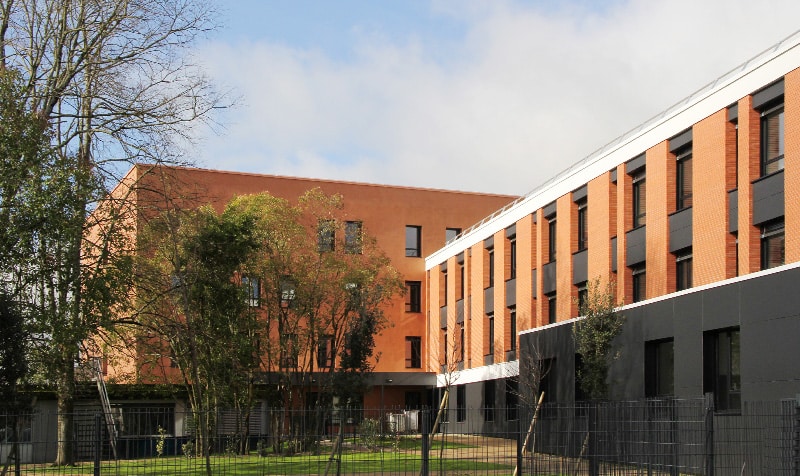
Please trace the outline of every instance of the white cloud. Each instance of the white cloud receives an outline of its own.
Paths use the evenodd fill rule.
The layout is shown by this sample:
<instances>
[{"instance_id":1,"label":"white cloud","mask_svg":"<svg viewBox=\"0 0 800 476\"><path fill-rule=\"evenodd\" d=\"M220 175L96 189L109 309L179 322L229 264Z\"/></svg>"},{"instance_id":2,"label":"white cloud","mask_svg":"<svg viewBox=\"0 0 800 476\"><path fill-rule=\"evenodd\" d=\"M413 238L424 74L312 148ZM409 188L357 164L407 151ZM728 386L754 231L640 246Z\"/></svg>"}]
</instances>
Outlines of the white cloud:
<instances>
[{"instance_id":1,"label":"white cloud","mask_svg":"<svg viewBox=\"0 0 800 476\"><path fill-rule=\"evenodd\" d=\"M201 162L208 167L333 179L503 193L522 194L615 137L632 128L795 30L800 4L793 0L754 2L747 0L630 0L597 12L576 5L560 10L544 10L509 2L467 2L439 2L432 5L436 14L456 15L468 25L466 38L458 43L428 43L412 32L405 43L392 42L378 34L357 35L351 59L331 59L323 52L261 42L209 45L202 53L212 77L237 89L244 103L229 116L227 136L207 138Z\"/></svg>"}]
</instances>

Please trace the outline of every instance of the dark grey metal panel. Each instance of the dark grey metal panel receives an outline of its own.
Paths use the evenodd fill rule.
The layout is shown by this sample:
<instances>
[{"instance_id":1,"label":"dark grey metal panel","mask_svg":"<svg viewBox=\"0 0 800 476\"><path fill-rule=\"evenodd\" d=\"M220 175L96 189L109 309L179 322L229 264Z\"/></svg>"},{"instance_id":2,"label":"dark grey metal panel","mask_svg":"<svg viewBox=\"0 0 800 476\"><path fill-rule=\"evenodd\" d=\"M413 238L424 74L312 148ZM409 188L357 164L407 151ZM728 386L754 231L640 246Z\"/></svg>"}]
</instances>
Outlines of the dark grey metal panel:
<instances>
[{"instance_id":1,"label":"dark grey metal panel","mask_svg":"<svg viewBox=\"0 0 800 476\"><path fill-rule=\"evenodd\" d=\"M543 294L549 294L556 291L556 262L551 262L543 265L542 281L543 290Z\"/></svg>"},{"instance_id":2,"label":"dark grey metal panel","mask_svg":"<svg viewBox=\"0 0 800 476\"><path fill-rule=\"evenodd\" d=\"M728 192L728 204L729 232L731 233L738 232L738 189L735 189Z\"/></svg>"},{"instance_id":3,"label":"dark grey metal panel","mask_svg":"<svg viewBox=\"0 0 800 476\"><path fill-rule=\"evenodd\" d=\"M465 260L464 253L463 251L456 256L456 262L463 265Z\"/></svg>"},{"instance_id":4,"label":"dark grey metal panel","mask_svg":"<svg viewBox=\"0 0 800 476\"><path fill-rule=\"evenodd\" d=\"M554 201L544 207L543 208L543 214L544 218L549 220L550 219L556 214L556 202Z\"/></svg>"},{"instance_id":5,"label":"dark grey metal panel","mask_svg":"<svg viewBox=\"0 0 800 476\"><path fill-rule=\"evenodd\" d=\"M646 166L646 155L647 154L643 153L638 156L626 162L626 174L632 174L642 168Z\"/></svg>"},{"instance_id":6,"label":"dark grey metal panel","mask_svg":"<svg viewBox=\"0 0 800 476\"><path fill-rule=\"evenodd\" d=\"M464 299L461 299L456 301L456 323L463 323L464 321Z\"/></svg>"},{"instance_id":7,"label":"dark grey metal panel","mask_svg":"<svg viewBox=\"0 0 800 476\"><path fill-rule=\"evenodd\" d=\"M506 307L513 306L517 304L516 295L516 279L510 279L505 282L505 288L506 304L505 302Z\"/></svg>"},{"instance_id":8,"label":"dark grey metal panel","mask_svg":"<svg viewBox=\"0 0 800 476\"><path fill-rule=\"evenodd\" d=\"M494 362L494 356L491 354L484 356L484 365L492 365Z\"/></svg>"},{"instance_id":9,"label":"dark grey metal panel","mask_svg":"<svg viewBox=\"0 0 800 476\"><path fill-rule=\"evenodd\" d=\"M692 208L690 207L669 215L669 251L674 252L692 246L693 239L692 232Z\"/></svg>"},{"instance_id":10,"label":"dark grey metal panel","mask_svg":"<svg viewBox=\"0 0 800 476\"><path fill-rule=\"evenodd\" d=\"M572 192L572 198L573 202L577 202L586 199L588 191L588 187L587 185L583 185L583 186L579 188Z\"/></svg>"},{"instance_id":11,"label":"dark grey metal panel","mask_svg":"<svg viewBox=\"0 0 800 476\"><path fill-rule=\"evenodd\" d=\"M440 328L442 329L446 329L447 327L448 306L443 306L441 307L440 308Z\"/></svg>"},{"instance_id":12,"label":"dark grey metal panel","mask_svg":"<svg viewBox=\"0 0 800 476\"><path fill-rule=\"evenodd\" d=\"M516 224L514 224L505 229L505 234L506 238L512 238L516 236Z\"/></svg>"},{"instance_id":13,"label":"dark grey metal panel","mask_svg":"<svg viewBox=\"0 0 800 476\"><path fill-rule=\"evenodd\" d=\"M572 258L573 260L573 284L585 282L588 280L588 250L584 250L573 254Z\"/></svg>"},{"instance_id":14,"label":"dark grey metal panel","mask_svg":"<svg viewBox=\"0 0 800 476\"><path fill-rule=\"evenodd\" d=\"M533 298L537 298L537 270L533 268L532 273L532 296Z\"/></svg>"},{"instance_id":15,"label":"dark grey metal panel","mask_svg":"<svg viewBox=\"0 0 800 476\"><path fill-rule=\"evenodd\" d=\"M752 95L753 99L753 108L758 109L783 96L784 92L784 80L782 79L756 92Z\"/></svg>"},{"instance_id":16,"label":"dark grey metal panel","mask_svg":"<svg viewBox=\"0 0 800 476\"><path fill-rule=\"evenodd\" d=\"M617 272L618 248L617 236L611 238L610 244L611 252L611 272Z\"/></svg>"},{"instance_id":17,"label":"dark grey metal panel","mask_svg":"<svg viewBox=\"0 0 800 476\"><path fill-rule=\"evenodd\" d=\"M440 271L443 272L447 272L448 266L447 268L447 263L446 261L440 264Z\"/></svg>"},{"instance_id":18,"label":"dark grey metal panel","mask_svg":"<svg viewBox=\"0 0 800 476\"><path fill-rule=\"evenodd\" d=\"M728 121L738 121L738 103L737 103L728 107Z\"/></svg>"},{"instance_id":19,"label":"dark grey metal panel","mask_svg":"<svg viewBox=\"0 0 800 476\"><path fill-rule=\"evenodd\" d=\"M674 331L674 389L677 397L697 396L703 393L703 336L702 332L703 312L703 303L701 293L693 293L667 300L673 302L673 313L672 324ZM669 317L653 314L649 317L648 322Z\"/></svg>"},{"instance_id":20,"label":"dark grey metal panel","mask_svg":"<svg viewBox=\"0 0 800 476\"><path fill-rule=\"evenodd\" d=\"M494 237L492 236L490 237L485 239L484 242L484 248L489 249L493 248L494 246Z\"/></svg>"},{"instance_id":21,"label":"dark grey metal panel","mask_svg":"<svg viewBox=\"0 0 800 476\"><path fill-rule=\"evenodd\" d=\"M690 128L672 137L669 141L669 148L670 152L674 152L692 142L692 129Z\"/></svg>"},{"instance_id":22,"label":"dark grey metal panel","mask_svg":"<svg viewBox=\"0 0 800 476\"><path fill-rule=\"evenodd\" d=\"M626 233L626 266L631 266L646 261L646 226L641 226Z\"/></svg>"},{"instance_id":23,"label":"dark grey metal panel","mask_svg":"<svg viewBox=\"0 0 800 476\"><path fill-rule=\"evenodd\" d=\"M780 319L800 313L800 292L798 292L798 283L800 283L800 270L794 269L784 272L771 274L755 279L741 282L742 289L741 294L741 319L742 325L748 324L757 320Z\"/></svg>"},{"instance_id":24,"label":"dark grey metal panel","mask_svg":"<svg viewBox=\"0 0 800 476\"><path fill-rule=\"evenodd\" d=\"M740 304L739 300L741 291L739 285L732 284L727 286L717 287L709 289L702 294L703 317L702 326L703 331L718 329L740 325Z\"/></svg>"},{"instance_id":25,"label":"dark grey metal panel","mask_svg":"<svg viewBox=\"0 0 800 476\"><path fill-rule=\"evenodd\" d=\"M486 313L490 313L494 311L494 287L484 289L484 304L485 302L484 311Z\"/></svg>"},{"instance_id":26,"label":"dark grey metal panel","mask_svg":"<svg viewBox=\"0 0 800 476\"><path fill-rule=\"evenodd\" d=\"M617 182L617 169L615 168L610 171L610 182L615 183Z\"/></svg>"},{"instance_id":27,"label":"dark grey metal panel","mask_svg":"<svg viewBox=\"0 0 800 476\"><path fill-rule=\"evenodd\" d=\"M753 224L758 225L779 217L784 216L784 172L780 171L753 182Z\"/></svg>"},{"instance_id":28,"label":"dark grey metal panel","mask_svg":"<svg viewBox=\"0 0 800 476\"><path fill-rule=\"evenodd\" d=\"M647 306L643 306L630 310L632 311L636 310L638 318L646 320L647 325L642 327L641 335L642 341L660 340L674 337L674 304L672 300L665 300L663 301L656 301ZM626 311L624 315L629 316L630 311Z\"/></svg>"}]
</instances>

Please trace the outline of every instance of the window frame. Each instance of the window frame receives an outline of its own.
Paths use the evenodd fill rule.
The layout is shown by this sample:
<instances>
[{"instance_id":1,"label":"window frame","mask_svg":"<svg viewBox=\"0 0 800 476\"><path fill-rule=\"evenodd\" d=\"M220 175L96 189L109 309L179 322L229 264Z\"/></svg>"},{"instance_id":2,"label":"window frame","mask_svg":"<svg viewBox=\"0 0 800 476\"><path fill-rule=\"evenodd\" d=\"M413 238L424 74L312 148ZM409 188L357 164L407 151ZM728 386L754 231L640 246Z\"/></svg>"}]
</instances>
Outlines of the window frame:
<instances>
[{"instance_id":1,"label":"window frame","mask_svg":"<svg viewBox=\"0 0 800 476\"><path fill-rule=\"evenodd\" d=\"M421 300L422 292L421 294L422 285L421 281L406 281L406 293L405 312L410 313L420 313L422 308L421 305Z\"/></svg>"},{"instance_id":2,"label":"window frame","mask_svg":"<svg viewBox=\"0 0 800 476\"><path fill-rule=\"evenodd\" d=\"M675 255L676 264L676 291L682 291L693 287L693 257L692 250L690 249L677 254Z\"/></svg>"},{"instance_id":3,"label":"window frame","mask_svg":"<svg viewBox=\"0 0 800 476\"><path fill-rule=\"evenodd\" d=\"M405 368L422 368L421 340L421 336L405 336L406 348Z\"/></svg>"},{"instance_id":4,"label":"window frame","mask_svg":"<svg viewBox=\"0 0 800 476\"><path fill-rule=\"evenodd\" d=\"M422 257L422 251L421 247L422 243L422 226L418 225L406 225L405 230L406 230L405 241L405 257L415 257L417 258Z\"/></svg>"},{"instance_id":5,"label":"window frame","mask_svg":"<svg viewBox=\"0 0 800 476\"><path fill-rule=\"evenodd\" d=\"M646 266L642 264L631 268L632 274L632 302L640 302L647 299L646 274Z\"/></svg>"},{"instance_id":6,"label":"window frame","mask_svg":"<svg viewBox=\"0 0 800 476\"><path fill-rule=\"evenodd\" d=\"M261 286L261 282L260 278L247 276L241 276L241 283L242 287L245 291L245 300L249 307L260 307Z\"/></svg>"},{"instance_id":7,"label":"window frame","mask_svg":"<svg viewBox=\"0 0 800 476\"><path fill-rule=\"evenodd\" d=\"M321 219L318 222L317 236L318 234L318 252L323 253L335 251L335 235L336 229L335 220Z\"/></svg>"},{"instance_id":8,"label":"window frame","mask_svg":"<svg viewBox=\"0 0 800 476\"><path fill-rule=\"evenodd\" d=\"M765 270L785 264L785 222L784 217L764 224L761 228L760 240L761 262L761 269ZM781 258L773 263L772 248L773 243L780 243L779 251Z\"/></svg>"},{"instance_id":9,"label":"window frame","mask_svg":"<svg viewBox=\"0 0 800 476\"><path fill-rule=\"evenodd\" d=\"M646 173L642 171L632 175L632 208L633 228L637 228L646 225L646 217L647 213L646 204Z\"/></svg>"},{"instance_id":10,"label":"window frame","mask_svg":"<svg viewBox=\"0 0 800 476\"><path fill-rule=\"evenodd\" d=\"M579 252L588 249L588 207L587 200L583 199L577 203L577 251Z\"/></svg>"},{"instance_id":11,"label":"window frame","mask_svg":"<svg viewBox=\"0 0 800 476\"><path fill-rule=\"evenodd\" d=\"M761 112L760 129L760 175L763 177L783 170L785 165L785 116L784 103L782 100L780 103ZM772 137L773 127L770 127L771 120L776 117L778 118L777 127L777 133L778 153L769 158L770 150L770 140Z\"/></svg>"},{"instance_id":12,"label":"window frame","mask_svg":"<svg viewBox=\"0 0 800 476\"><path fill-rule=\"evenodd\" d=\"M346 221L344 232L345 237L344 248L345 252L351 254L362 254L363 250L363 221Z\"/></svg>"},{"instance_id":13,"label":"window frame","mask_svg":"<svg viewBox=\"0 0 800 476\"><path fill-rule=\"evenodd\" d=\"M693 170L692 151L691 144L678 151L676 159L676 211L692 207L693 201Z\"/></svg>"},{"instance_id":14,"label":"window frame","mask_svg":"<svg viewBox=\"0 0 800 476\"><path fill-rule=\"evenodd\" d=\"M644 361L645 373L645 398L665 397L674 395L674 338L663 339L653 340L645 342L645 357ZM665 372L671 374L667 377L669 382L667 388L662 388L667 381L664 377ZM668 363L663 359L669 357Z\"/></svg>"},{"instance_id":15,"label":"window frame","mask_svg":"<svg viewBox=\"0 0 800 476\"><path fill-rule=\"evenodd\" d=\"M547 308L548 314L548 324L555 324L557 321L557 295L554 291L553 293L546 294L548 309Z\"/></svg>"},{"instance_id":16,"label":"window frame","mask_svg":"<svg viewBox=\"0 0 800 476\"><path fill-rule=\"evenodd\" d=\"M552 217L552 218L548 220L548 256L549 262L555 262L557 257L557 222L556 217Z\"/></svg>"},{"instance_id":17,"label":"window frame","mask_svg":"<svg viewBox=\"0 0 800 476\"><path fill-rule=\"evenodd\" d=\"M703 369L704 393L714 393L715 411L722 413L728 413L735 414L740 412L742 407L741 394L741 338L739 326L703 332ZM727 379L725 384L722 379Z\"/></svg>"}]
</instances>

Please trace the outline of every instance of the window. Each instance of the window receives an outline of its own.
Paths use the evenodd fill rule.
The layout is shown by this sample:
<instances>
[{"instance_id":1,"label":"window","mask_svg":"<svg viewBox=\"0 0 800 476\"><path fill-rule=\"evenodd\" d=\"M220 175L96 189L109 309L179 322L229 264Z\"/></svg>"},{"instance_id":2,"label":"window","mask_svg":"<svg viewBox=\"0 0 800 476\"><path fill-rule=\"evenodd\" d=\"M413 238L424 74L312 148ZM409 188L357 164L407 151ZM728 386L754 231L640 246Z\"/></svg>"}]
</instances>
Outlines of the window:
<instances>
[{"instance_id":1,"label":"window","mask_svg":"<svg viewBox=\"0 0 800 476\"><path fill-rule=\"evenodd\" d=\"M347 221L345 224L345 252L353 254L362 254L362 222L358 221Z\"/></svg>"},{"instance_id":2,"label":"window","mask_svg":"<svg viewBox=\"0 0 800 476\"><path fill-rule=\"evenodd\" d=\"M245 299L249 306L254 307L258 307L260 304L260 279L244 276L241 278L242 286L245 292Z\"/></svg>"},{"instance_id":3,"label":"window","mask_svg":"<svg viewBox=\"0 0 800 476\"><path fill-rule=\"evenodd\" d=\"M335 220L320 220L318 224L318 252L332 252L335 248Z\"/></svg>"},{"instance_id":4,"label":"window","mask_svg":"<svg viewBox=\"0 0 800 476\"><path fill-rule=\"evenodd\" d=\"M548 254L549 262L554 262L556 259L556 246L557 242L556 237L556 221L553 217L548 223Z\"/></svg>"},{"instance_id":5,"label":"window","mask_svg":"<svg viewBox=\"0 0 800 476\"><path fill-rule=\"evenodd\" d=\"M632 298L633 302L638 302L646 299L646 269L643 264L632 269L632 274L633 294Z\"/></svg>"},{"instance_id":6,"label":"window","mask_svg":"<svg viewBox=\"0 0 800 476\"><path fill-rule=\"evenodd\" d=\"M280 297L281 301L281 307L285 309L293 307L293 303L296 297L296 286L292 280L285 276L281 281L280 285L281 287L281 293Z\"/></svg>"},{"instance_id":7,"label":"window","mask_svg":"<svg viewBox=\"0 0 800 476\"><path fill-rule=\"evenodd\" d=\"M517 272L517 251L516 240L511 239L509 242L509 279L515 279Z\"/></svg>"},{"instance_id":8,"label":"window","mask_svg":"<svg viewBox=\"0 0 800 476\"><path fill-rule=\"evenodd\" d=\"M464 422L466 419L466 385L457 385L456 388L456 422Z\"/></svg>"},{"instance_id":9,"label":"window","mask_svg":"<svg viewBox=\"0 0 800 476\"><path fill-rule=\"evenodd\" d=\"M582 251L588 248L588 212L586 199L578 203L577 228L577 247L578 251Z\"/></svg>"},{"instance_id":10,"label":"window","mask_svg":"<svg viewBox=\"0 0 800 476\"><path fill-rule=\"evenodd\" d=\"M446 329L442 329L440 338L441 346L441 357L439 361L443 363L443 367L442 371L445 372L450 361L449 354L449 347L448 334Z\"/></svg>"},{"instance_id":11,"label":"window","mask_svg":"<svg viewBox=\"0 0 800 476\"><path fill-rule=\"evenodd\" d=\"M509 317L510 341L509 350L516 351L517 347L517 318L516 307L509 307Z\"/></svg>"},{"instance_id":12,"label":"window","mask_svg":"<svg viewBox=\"0 0 800 476\"><path fill-rule=\"evenodd\" d=\"M484 421L494 421L495 417L494 415L496 398L495 395L495 380L489 380L483 382L484 404Z\"/></svg>"},{"instance_id":13,"label":"window","mask_svg":"<svg viewBox=\"0 0 800 476\"><path fill-rule=\"evenodd\" d=\"M405 311L417 313L421 312L421 281L406 281L406 296Z\"/></svg>"},{"instance_id":14,"label":"window","mask_svg":"<svg viewBox=\"0 0 800 476\"><path fill-rule=\"evenodd\" d=\"M458 362L463 362L465 355L465 328L463 323L457 323L458 340L457 344L458 348L457 350L458 354Z\"/></svg>"},{"instance_id":15,"label":"window","mask_svg":"<svg viewBox=\"0 0 800 476\"><path fill-rule=\"evenodd\" d=\"M331 367L333 363L332 359L333 345L333 336L325 335L320 338L317 351L317 364L319 368L327 368Z\"/></svg>"},{"instance_id":16,"label":"window","mask_svg":"<svg viewBox=\"0 0 800 476\"><path fill-rule=\"evenodd\" d=\"M704 355L703 369L704 375L704 392L714 392L716 410L722 411L738 411L741 407L740 339L739 328L732 328L704 333L703 351Z\"/></svg>"},{"instance_id":17,"label":"window","mask_svg":"<svg viewBox=\"0 0 800 476\"><path fill-rule=\"evenodd\" d=\"M557 306L556 293L553 293L546 295L548 301L547 305L548 307L547 312L548 310L548 323L552 324L557 322Z\"/></svg>"},{"instance_id":18,"label":"window","mask_svg":"<svg viewBox=\"0 0 800 476\"><path fill-rule=\"evenodd\" d=\"M446 240L446 244L456 239L461 232L461 228L446 228L445 236Z\"/></svg>"},{"instance_id":19,"label":"window","mask_svg":"<svg viewBox=\"0 0 800 476\"><path fill-rule=\"evenodd\" d=\"M493 249L488 249L488 287L490 288L494 286L495 264L495 257Z\"/></svg>"},{"instance_id":20,"label":"window","mask_svg":"<svg viewBox=\"0 0 800 476\"><path fill-rule=\"evenodd\" d=\"M421 368L421 337L417 336L406 336L405 341L405 368Z\"/></svg>"},{"instance_id":21,"label":"window","mask_svg":"<svg viewBox=\"0 0 800 476\"><path fill-rule=\"evenodd\" d=\"M119 410L118 428L121 436L150 436L159 435L159 428L163 429L167 435L175 435L175 404L150 404L145 407L126 404L122 404Z\"/></svg>"},{"instance_id":22,"label":"window","mask_svg":"<svg viewBox=\"0 0 800 476\"><path fill-rule=\"evenodd\" d=\"M677 191L676 202L677 210L681 210L692 206L692 182L693 178L692 157L692 151L690 145L688 148L681 151L677 155L676 178L676 193Z\"/></svg>"},{"instance_id":23,"label":"window","mask_svg":"<svg viewBox=\"0 0 800 476\"><path fill-rule=\"evenodd\" d=\"M580 315L584 315L586 307L588 303L588 292L587 283L585 281L576 285L577 289L577 299L578 311Z\"/></svg>"},{"instance_id":24,"label":"window","mask_svg":"<svg viewBox=\"0 0 800 476\"><path fill-rule=\"evenodd\" d=\"M692 253L690 249L681 253L676 256L676 291L688 289L692 287Z\"/></svg>"},{"instance_id":25,"label":"window","mask_svg":"<svg viewBox=\"0 0 800 476\"><path fill-rule=\"evenodd\" d=\"M764 176L784 169L784 109L783 104L779 105L762 113L761 122L761 175Z\"/></svg>"},{"instance_id":26,"label":"window","mask_svg":"<svg viewBox=\"0 0 800 476\"><path fill-rule=\"evenodd\" d=\"M646 188L645 173L641 172L633 177L633 227L635 228L646 224Z\"/></svg>"},{"instance_id":27,"label":"window","mask_svg":"<svg viewBox=\"0 0 800 476\"><path fill-rule=\"evenodd\" d=\"M297 343L297 335L292 333L282 335L282 338L280 356L280 368L291 369L296 368L298 364L297 359L297 352L298 348Z\"/></svg>"},{"instance_id":28,"label":"window","mask_svg":"<svg viewBox=\"0 0 800 476\"><path fill-rule=\"evenodd\" d=\"M443 271L442 276L440 292L441 296L441 306L448 306L448 275L447 271Z\"/></svg>"},{"instance_id":29,"label":"window","mask_svg":"<svg viewBox=\"0 0 800 476\"><path fill-rule=\"evenodd\" d=\"M459 281L458 298L463 300L465 291L465 268L463 264L459 264L458 269L459 267Z\"/></svg>"},{"instance_id":30,"label":"window","mask_svg":"<svg viewBox=\"0 0 800 476\"><path fill-rule=\"evenodd\" d=\"M506 421L513 421L518 420L519 389L519 388L517 379L505 379L506 386L505 391Z\"/></svg>"},{"instance_id":31,"label":"window","mask_svg":"<svg viewBox=\"0 0 800 476\"><path fill-rule=\"evenodd\" d=\"M406 257L421 257L421 232L422 226L406 225Z\"/></svg>"},{"instance_id":32,"label":"window","mask_svg":"<svg viewBox=\"0 0 800 476\"><path fill-rule=\"evenodd\" d=\"M782 218L766 224L762 227L761 240L761 269L767 269L785 264L785 246L784 221Z\"/></svg>"},{"instance_id":33,"label":"window","mask_svg":"<svg viewBox=\"0 0 800 476\"><path fill-rule=\"evenodd\" d=\"M673 339L666 339L662 340L652 341L645 342L645 397L656 397L669 396L674 394L674 344Z\"/></svg>"},{"instance_id":34,"label":"window","mask_svg":"<svg viewBox=\"0 0 800 476\"><path fill-rule=\"evenodd\" d=\"M488 329L487 336L488 338L487 355L493 355L495 350L495 346L494 339L495 341L495 336L494 315L490 312L487 316L487 321Z\"/></svg>"}]
</instances>

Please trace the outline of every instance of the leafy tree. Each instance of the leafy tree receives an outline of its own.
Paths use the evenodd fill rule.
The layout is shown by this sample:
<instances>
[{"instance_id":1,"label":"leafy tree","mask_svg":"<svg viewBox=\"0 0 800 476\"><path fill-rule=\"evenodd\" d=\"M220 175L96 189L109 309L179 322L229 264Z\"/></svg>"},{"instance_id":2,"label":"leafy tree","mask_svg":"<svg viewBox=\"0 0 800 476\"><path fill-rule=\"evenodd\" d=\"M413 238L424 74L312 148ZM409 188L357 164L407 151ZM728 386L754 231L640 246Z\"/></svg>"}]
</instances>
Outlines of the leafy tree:
<instances>
[{"instance_id":1,"label":"leafy tree","mask_svg":"<svg viewBox=\"0 0 800 476\"><path fill-rule=\"evenodd\" d=\"M212 109L221 104L221 97L211 88L200 70L189 61L186 53L197 37L210 29L215 16L204 0L5 0L0 7L0 69L20 71L15 96L22 108L17 112L37 118L24 131L43 133L50 130L43 141L31 135L22 148L3 156L3 200L22 208L0 208L0 214L14 215L2 240L3 252L18 246L17 251L2 256L5 275L17 288L12 294L34 310L31 336L35 336L33 366L43 370L42 377L56 385L59 412L57 464L72 464L72 419L75 384L75 367L80 346L99 337L112 337L129 289L130 246L124 242L130 201L111 192L126 164L142 162L182 162L182 147L191 137L191 125L207 120ZM47 366L35 366L35 362L47 362Z\"/></svg>"},{"instance_id":2,"label":"leafy tree","mask_svg":"<svg viewBox=\"0 0 800 476\"><path fill-rule=\"evenodd\" d=\"M587 298L584 303L580 303L580 313L583 317L575 322L573 332L577 352L581 357L581 366L578 370L577 376L581 389L589 399L603 399L608 397L608 369L611 361L617 357L614 351L614 339L621 333L625 318L616 309L620 306L616 302L616 287L614 282L608 282L603 286L598 278L588 283L587 292Z\"/></svg>"}]
</instances>

